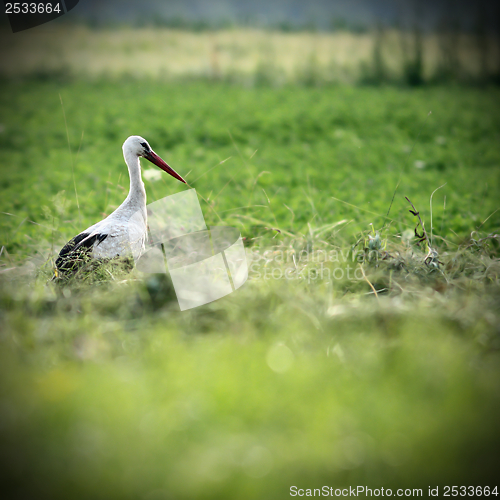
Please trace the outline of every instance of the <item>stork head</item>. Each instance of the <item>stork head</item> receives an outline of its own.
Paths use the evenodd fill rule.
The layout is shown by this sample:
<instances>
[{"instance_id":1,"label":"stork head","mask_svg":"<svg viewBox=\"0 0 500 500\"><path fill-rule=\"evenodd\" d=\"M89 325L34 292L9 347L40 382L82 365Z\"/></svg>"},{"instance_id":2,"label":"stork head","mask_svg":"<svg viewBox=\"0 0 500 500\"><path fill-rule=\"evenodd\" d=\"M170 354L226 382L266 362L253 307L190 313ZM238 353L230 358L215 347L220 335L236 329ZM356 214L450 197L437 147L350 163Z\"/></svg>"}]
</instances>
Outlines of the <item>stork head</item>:
<instances>
[{"instance_id":1,"label":"stork head","mask_svg":"<svg viewBox=\"0 0 500 500\"><path fill-rule=\"evenodd\" d=\"M129 136L123 144L123 151L125 158L131 154L140 157L142 156L175 178L184 183L187 182L161 158L154 152L147 141L143 138L139 136Z\"/></svg>"}]
</instances>

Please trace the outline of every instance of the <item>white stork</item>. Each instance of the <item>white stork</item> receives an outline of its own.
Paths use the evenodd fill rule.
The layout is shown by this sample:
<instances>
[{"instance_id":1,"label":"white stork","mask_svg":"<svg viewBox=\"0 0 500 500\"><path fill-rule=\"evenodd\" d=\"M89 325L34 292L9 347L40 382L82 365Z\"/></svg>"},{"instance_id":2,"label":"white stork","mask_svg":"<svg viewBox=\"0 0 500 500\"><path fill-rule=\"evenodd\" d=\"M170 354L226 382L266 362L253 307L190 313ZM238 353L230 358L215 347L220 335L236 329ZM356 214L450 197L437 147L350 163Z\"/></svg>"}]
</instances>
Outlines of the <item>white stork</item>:
<instances>
[{"instance_id":1,"label":"white stork","mask_svg":"<svg viewBox=\"0 0 500 500\"><path fill-rule=\"evenodd\" d=\"M130 183L130 188L127 198L116 210L103 220L91 226L76 236L65 245L60 252L56 262L55 278L72 273L79 268L82 263L92 259L110 259L118 257L132 257L136 259L144 252L147 227L146 192L142 179L139 157L145 158L180 181L187 182L153 151L146 140L139 136L131 136L123 143L123 155L129 171Z\"/></svg>"}]
</instances>

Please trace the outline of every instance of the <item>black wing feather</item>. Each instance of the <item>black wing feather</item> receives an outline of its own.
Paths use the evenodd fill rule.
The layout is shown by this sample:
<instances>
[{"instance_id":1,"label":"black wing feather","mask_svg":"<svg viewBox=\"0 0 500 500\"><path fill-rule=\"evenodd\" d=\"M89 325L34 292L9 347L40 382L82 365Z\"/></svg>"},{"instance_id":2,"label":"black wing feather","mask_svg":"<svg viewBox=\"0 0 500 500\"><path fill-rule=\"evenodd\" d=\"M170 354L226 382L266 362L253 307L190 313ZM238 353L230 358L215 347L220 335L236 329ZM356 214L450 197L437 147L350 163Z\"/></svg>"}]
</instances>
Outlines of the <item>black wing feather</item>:
<instances>
[{"instance_id":1,"label":"black wing feather","mask_svg":"<svg viewBox=\"0 0 500 500\"><path fill-rule=\"evenodd\" d=\"M107 238L108 234L98 234L81 233L68 242L61 250L55 263L56 267L59 271L73 271L80 267L81 264L88 261L91 257L92 248L96 242L99 244Z\"/></svg>"}]
</instances>

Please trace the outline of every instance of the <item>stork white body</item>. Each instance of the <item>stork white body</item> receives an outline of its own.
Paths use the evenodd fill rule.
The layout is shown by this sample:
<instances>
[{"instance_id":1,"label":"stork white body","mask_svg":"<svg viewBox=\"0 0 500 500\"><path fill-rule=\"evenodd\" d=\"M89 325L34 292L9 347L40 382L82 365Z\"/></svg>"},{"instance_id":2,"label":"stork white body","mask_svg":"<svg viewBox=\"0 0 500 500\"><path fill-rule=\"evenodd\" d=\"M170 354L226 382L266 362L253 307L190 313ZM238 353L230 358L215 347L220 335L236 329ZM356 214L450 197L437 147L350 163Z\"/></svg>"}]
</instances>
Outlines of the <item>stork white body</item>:
<instances>
[{"instance_id":1,"label":"stork white body","mask_svg":"<svg viewBox=\"0 0 500 500\"><path fill-rule=\"evenodd\" d=\"M56 267L60 270L65 269L65 264L78 252L84 252L93 259L107 259L132 256L137 260L144 251L147 227L146 192L141 175L140 156L144 157L177 179L185 183L186 181L162 160L150 147L146 140L139 136L131 136L123 143L123 155L129 171L130 183L130 189L127 197L121 205L105 219L91 226L71 240L61 251L56 262Z\"/></svg>"},{"instance_id":2,"label":"stork white body","mask_svg":"<svg viewBox=\"0 0 500 500\"><path fill-rule=\"evenodd\" d=\"M117 209L106 218L83 231L90 238L95 235L108 235L102 242L95 241L92 250L92 258L113 258L118 256L131 255L137 259L143 253L147 227L146 192L142 179L140 161L134 147L134 136L126 140L123 146L124 158L129 171L130 183L130 189L127 197Z\"/></svg>"}]
</instances>

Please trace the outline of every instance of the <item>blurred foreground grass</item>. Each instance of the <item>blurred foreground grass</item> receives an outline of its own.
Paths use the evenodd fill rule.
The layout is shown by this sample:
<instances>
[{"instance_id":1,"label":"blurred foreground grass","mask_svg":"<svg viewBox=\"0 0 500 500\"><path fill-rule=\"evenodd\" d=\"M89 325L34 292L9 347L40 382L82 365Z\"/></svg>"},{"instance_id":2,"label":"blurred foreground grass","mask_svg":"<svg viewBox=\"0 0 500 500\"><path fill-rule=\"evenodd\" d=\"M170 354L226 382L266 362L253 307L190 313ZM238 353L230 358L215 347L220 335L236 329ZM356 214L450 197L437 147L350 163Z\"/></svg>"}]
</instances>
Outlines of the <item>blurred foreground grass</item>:
<instances>
[{"instance_id":1,"label":"blurred foreground grass","mask_svg":"<svg viewBox=\"0 0 500 500\"><path fill-rule=\"evenodd\" d=\"M277 282L249 283L234 296L183 314L166 305L152 312L149 296L136 283L117 284L58 299L40 287L31 289L28 296L2 291L2 442L4 487L23 496L61 498L276 498L289 497L289 486L308 487L366 485L373 488L420 487L450 484L496 484L499 436L498 289L488 299L435 293L424 289L408 303L400 297L384 298L378 304L364 298L328 305L329 298L322 286L306 287Z\"/></svg>"},{"instance_id":2,"label":"blurred foreground grass","mask_svg":"<svg viewBox=\"0 0 500 500\"><path fill-rule=\"evenodd\" d=\"M450 484L495 486L500 435L500 301L498 243L500 96L497 90L482 91L442 88L421 90L326 88L244 89L218 84L168 85L146 81L2 84L0 96L1 234L0 249L0 447L4 493L19 497L56 498L285 498L291 485L307 488L358 486L415 488ZM232 295L191 311L179 312L167 282L131 273L97 284L59 290L47 282L55 253L67 239L111 211L123 200L129 184L119 146L128 135L138 133L147 138L158 153L197 188L207 222L237 226L245 237L252 266L249 282ZM433 243L443 263L437 270L423 264L425 254L412 237L415 224L404 195L410 198L431 230L429 200L433 190L448 183L433 195ZM360 268L350 252L362 251L373 224L384 245L362 263L366 279L348 276L347 267ZM170 179L156 178L144 161L149 202L184 188ZM321 251L337 256L325 265L341 272L326 278L314 274ZM304 277L274 279L272 271L296 268ZM63 100L72 150L69 154L59 94ZM386 215L399 182L388 220Z\"/></svg>"}]
</instances>

